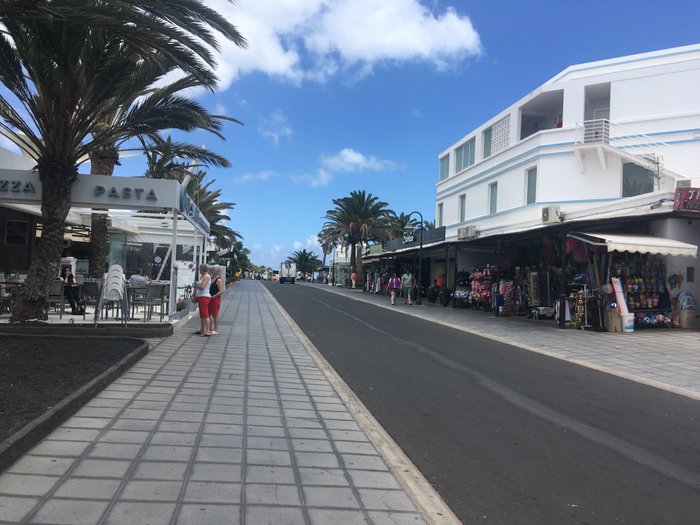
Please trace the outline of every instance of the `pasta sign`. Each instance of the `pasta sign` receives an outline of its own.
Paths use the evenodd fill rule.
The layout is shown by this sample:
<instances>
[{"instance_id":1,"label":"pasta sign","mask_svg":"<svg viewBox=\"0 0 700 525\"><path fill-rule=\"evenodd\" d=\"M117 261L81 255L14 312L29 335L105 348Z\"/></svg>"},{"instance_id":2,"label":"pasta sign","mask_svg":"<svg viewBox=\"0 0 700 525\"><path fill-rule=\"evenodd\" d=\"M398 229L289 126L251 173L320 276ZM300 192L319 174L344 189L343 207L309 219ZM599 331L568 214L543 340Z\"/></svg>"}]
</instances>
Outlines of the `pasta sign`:
<instances>
[{"instance_id":1,"label":"pasta sign","mask_svg":"<svg viewBox=\"0 0 700 525\"><path fill-rule=\"evenodd\" d=\"M700 188L677 188L675 192L673 210L700 212Z\"/></svg>"}]
</instances>

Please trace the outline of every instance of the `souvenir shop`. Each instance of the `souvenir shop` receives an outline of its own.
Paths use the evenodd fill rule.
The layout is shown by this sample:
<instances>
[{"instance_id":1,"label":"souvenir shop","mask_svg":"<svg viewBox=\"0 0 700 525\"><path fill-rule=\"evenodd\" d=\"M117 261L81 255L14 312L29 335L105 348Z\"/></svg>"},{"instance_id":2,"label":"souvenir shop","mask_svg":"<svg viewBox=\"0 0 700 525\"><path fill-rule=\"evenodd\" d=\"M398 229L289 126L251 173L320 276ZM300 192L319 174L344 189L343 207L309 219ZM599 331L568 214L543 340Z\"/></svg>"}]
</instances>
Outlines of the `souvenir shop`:
<instances>
[{"instance_id":1,"label":"souvenir shop","mask_svg":"<svg viewBox=\"0 0 700 525\"><path fill-rule=\"evenodd\" d=\"M633 234L569 232L563 240L558 231L536 237L522 238L499 242L494 263L465 272L458 267L453 304L493 312L499 315L521 315L535 320L555 319L566 327L596 330L625 331L644 328L694 327L698 317L697 303L693 296L694 287L687 282L689 278L694 281L694 267L686 266L688 260L695 261L697 245L654 236ZM563 321L558 317L562 295L566 297Z\"/></svg>"}]
</instances>

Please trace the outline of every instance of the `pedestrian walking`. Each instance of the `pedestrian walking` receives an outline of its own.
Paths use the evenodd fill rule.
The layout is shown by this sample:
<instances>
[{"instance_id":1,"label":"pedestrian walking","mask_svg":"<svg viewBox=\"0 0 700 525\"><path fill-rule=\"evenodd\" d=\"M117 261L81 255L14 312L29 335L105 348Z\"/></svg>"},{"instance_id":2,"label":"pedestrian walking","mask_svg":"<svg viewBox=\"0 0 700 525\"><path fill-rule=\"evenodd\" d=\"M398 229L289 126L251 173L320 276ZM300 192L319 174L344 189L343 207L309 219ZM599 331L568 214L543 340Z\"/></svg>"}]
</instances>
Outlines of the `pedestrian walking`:
<instances>
[{"instance_id":1,"label":"pedestrian walking","mask_svg":"<svg viewBox=\"0 0 700 525\"><path fill-rule=\"evenodd\" d=\"M200 330L195 333L203 337L210 337L210 318L209 307L211 299L210 290L211 277L208 273L209 269L208 265L203 263L199 266L200 280L195 285L192 299L197 301L199 309L200 323Z\"/></svg>"},{"instance_id":2,"label":"pedestrian walking","mask_svg":"<svg viewBox=\"0 0 700 525\"><path fill-rule=\"evenodd\" d=\"M218 319L222 297L224 290L224 284L221 276L221 272L219 266L211 266L211 283L209 291L210 291L211 299L209 307L211 334L216 336L219 332L218 323Z\"/></svg>"},{"instance_id":3,"label":"pedestrian walking","mask_svg":"<svg viewBox=\"0 0 700 525\"><path fill-rule=\"evenodd\" d=\"M414 280L413 276L407 268L401 278L401 283L402 291L404 299L404 303L411 305L413 304L412 297L413 284Z\"/></svg>"},{"instance_id":4,"label":"pedestrian walking","mask_svg":"<svg viewBox=\"0 0 700 525\"><path fill-rule=\"evenodd\" d=\"M391 304L394 305L396 304L396 298L401 285L401 281L398 277L395 271L392 276L388 282L388 289L391 300Z\"/></svg>"}]
</instances>

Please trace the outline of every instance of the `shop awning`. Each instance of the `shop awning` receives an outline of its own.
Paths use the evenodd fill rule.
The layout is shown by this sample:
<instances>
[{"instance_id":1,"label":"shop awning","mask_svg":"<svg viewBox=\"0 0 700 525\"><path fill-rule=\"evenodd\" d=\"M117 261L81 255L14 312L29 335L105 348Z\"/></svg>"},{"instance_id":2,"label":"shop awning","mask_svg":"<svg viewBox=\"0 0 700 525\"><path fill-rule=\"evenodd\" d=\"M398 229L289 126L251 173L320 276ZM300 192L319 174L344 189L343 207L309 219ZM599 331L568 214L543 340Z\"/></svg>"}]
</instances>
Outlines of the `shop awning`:
<instances>
[{"instance_id":1,"label":"shop awning","mask_svg":"<svg viewBox=\"0 0 700 525\"><path fill-rule=\"evenodd\" d=\"M670 239L652 236L619 234L615 233L582 233L571 233L566 236L585 242L589 244L607 246L609 251L646 253L664 255L683 256L696 257L698 246Z\"/></svg>"}]
</instances>

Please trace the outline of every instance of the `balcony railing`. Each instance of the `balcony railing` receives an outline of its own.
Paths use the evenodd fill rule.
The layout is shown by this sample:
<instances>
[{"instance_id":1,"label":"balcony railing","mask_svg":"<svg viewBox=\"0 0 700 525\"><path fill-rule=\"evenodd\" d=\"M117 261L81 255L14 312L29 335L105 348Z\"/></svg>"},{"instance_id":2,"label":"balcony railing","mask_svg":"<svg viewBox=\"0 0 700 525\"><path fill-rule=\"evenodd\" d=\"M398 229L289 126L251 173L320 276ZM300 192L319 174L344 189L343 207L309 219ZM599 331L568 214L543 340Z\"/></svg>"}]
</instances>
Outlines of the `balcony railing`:
<instances>
[{"instance_id":1,"label":"balcony railing","mask_svg":"<svg viewBox=\"0 0 700 525\"><path fill-rule=\"evenodd\" d=\"M606 119L597 119L581 122L576 124L575 141L576 144L609 144L610 138L610 121Z\"/></svg>"}]
</instances>

